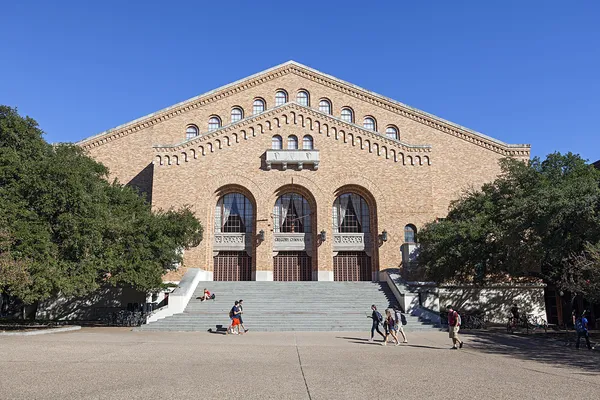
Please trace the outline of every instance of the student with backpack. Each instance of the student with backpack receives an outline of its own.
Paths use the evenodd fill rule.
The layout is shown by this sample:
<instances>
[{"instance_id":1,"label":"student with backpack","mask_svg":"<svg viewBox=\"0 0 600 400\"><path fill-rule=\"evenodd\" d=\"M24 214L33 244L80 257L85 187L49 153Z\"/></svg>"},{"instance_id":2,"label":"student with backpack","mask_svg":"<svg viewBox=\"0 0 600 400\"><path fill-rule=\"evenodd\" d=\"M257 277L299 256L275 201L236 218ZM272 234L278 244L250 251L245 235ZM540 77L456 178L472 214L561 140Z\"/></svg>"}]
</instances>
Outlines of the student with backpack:
<instances>
[{"instance_id":1,"label":"student with backpack","mask_svg":"<svg viewBox=\"0 0 600 400\"><path fill-rule=\"evenodd\" d=\"M576 349L579 349L581 337L585 337L587 347L590 351L592 348L589 337L588 326L588 320L586 316L587 311L585 309L581 316L582 317L577 318L575 322L575 327L577 334Z\"/></svg>"},{"instance_id":2,"label":"student with backpack","mask_svg":"<svg viewBox=\"0 0 600 400\"><path fill-rule=\"evenodd\" d=\"M394 306L394 314L397 331L401 334L403 338L403 342L401 343L408 343L405 333L402 326L407 324L407 322L406 318L398 306Z\"/></svg>"},{"instance_id":3,"label":"student with backpack","mask_svg":"<svg viewBox=\"0 0 600 400\"><path fill-rule=\"evenodd\" d=\"M234 305L231 310L230 309L229 315L231 322L231 323L227 331L229 333L235 334L239 334L240 332L240 327L239 313L240 315L239 301L235 301ZM237 326L237 333L235 330Z\"/></svg>"},{"instance_id":4,"label":"student with backpack","mask_svg":"<svg viewBox=\"0 0 600 400\"><path fill-rule=\"evenodd\" d=\"M460 328L461 322L461 317L457 311L453 310L452 306L448 305L447 307L448 315L449 337L453 340L453 345L452 349L457 349L463 347L463 343L459 338L458 333Z\"/></svg>"},{"instance_id":5,"label":"student with backpack","mask_svg":"<svg viewBox=\"0 0 600 400\"><path fill-rule=\"evenodd\" d=\"M386 336L380 330L379 325L383 322L383 318L381 314L377 309L378 308L374 305L371 306L372 311L372 315L366 317L372 319L372 323L371 334L369 341L369 342L373 342L374 332L377 331L382 337L385 341Z\"/></svg>"},{"instance_id":6,"label":"student with backpack","mask_svg":"<svg viewBox=\"0 0 600 400\"><path fill-rule=\"evenodd\" d=\"M385 310L386 316L386 321L388 325L389 333L393 338L397 347L400 344L396 334L397 330L397 326L395 322L394 316L392 316L391 309L389 309L389 308ZM388 337L387 330L386 331L386 336L382 344L384 346L386 346L388 341Z\"/></svg>"}]
</instances>

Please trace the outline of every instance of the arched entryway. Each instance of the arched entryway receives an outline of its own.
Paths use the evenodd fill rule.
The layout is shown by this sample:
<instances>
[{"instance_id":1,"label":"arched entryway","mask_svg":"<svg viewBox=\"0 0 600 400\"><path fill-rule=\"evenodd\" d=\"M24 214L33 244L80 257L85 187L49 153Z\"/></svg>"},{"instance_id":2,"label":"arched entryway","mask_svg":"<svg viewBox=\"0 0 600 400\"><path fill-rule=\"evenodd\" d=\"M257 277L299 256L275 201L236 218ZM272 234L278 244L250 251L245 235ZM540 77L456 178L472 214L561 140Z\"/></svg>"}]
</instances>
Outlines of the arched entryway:
<instances>
[{"instance_id":1,"label":"arched entryway","mask_svg":"<svg viewBox=\"0 0 600 400\"><path fill-rule=\"evenodd\" d=\"M333 224L333 270L334 281L368 281L373 280L377 268L374 268L376 258L377 244L374 239L376 230L376 217L374 203L374 199L367 200L363 194L352 188L347 188L338 191L332 210Z\"/></svg>"},{"instance_id":2,"label":"arched entryway","mask_svg":"<svg viewBox=\"0 0 600 400\"><path fill-rule=\"evenodd\" d=\"M248 281L252 279L252 268L253 240L255 228L255 208L252 200L243 193L236 191L229 191L221 195L218 200L215 209L214 237L213 248L213 280L218 281Z\"/></svg>"},{"instance_id":3,"label":"arched entryway","mask_svg":"<svg viewBox=\"0 0 600 400\"><path fill-rule=\"evenodd\" d=\"M276 201L272 212L274 237L273 246L273 281L309 281L313 279L313 269L312 256L314 248L314 234L313 230L314 220L314 210L306 196L298 191L289 191L279 196Z\"/></svg>"}]
</instances>

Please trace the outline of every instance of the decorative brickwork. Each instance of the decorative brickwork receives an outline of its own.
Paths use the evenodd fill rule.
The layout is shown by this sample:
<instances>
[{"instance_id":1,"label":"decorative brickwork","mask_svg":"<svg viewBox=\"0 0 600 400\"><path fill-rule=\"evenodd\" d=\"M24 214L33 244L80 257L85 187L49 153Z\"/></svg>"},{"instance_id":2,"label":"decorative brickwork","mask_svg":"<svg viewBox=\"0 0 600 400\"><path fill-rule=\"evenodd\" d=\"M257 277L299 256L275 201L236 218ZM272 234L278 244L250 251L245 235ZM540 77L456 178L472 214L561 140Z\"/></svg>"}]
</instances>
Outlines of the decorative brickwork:
<instances>
[{"instance_id":1,"label":"decorative brickwork","mask_svg":"<svg viewBox=\"0 0 600 400\"><path fill-rule=\"evenodd\" d=\"M304 260L310 260L312 279L334 272L334 257L344 253L355 258L338 258L341 274L351 279L367 279L381 269L402 267L401 247L404 243L404 227L412 223L418 231L426 223L446 216L449 204L467 189L477 188L495 178L500 171L498 161L505 156L529 159L529 145L509 145L293 62L290 62L79 142L91 155L109 167L111 178L138 187L150 197L153 207L164 209L189 204L205 227L205 237L200 246L185 252L184 267L165 278L175 280L185 271L185 266L215 271L215 263L219 263L219 275L226 279L254 277L273 275L274 259L278 252L302 252ZM249 233L228 235L214 230L215 223L228 215L214 215L219 198L228 193L241 193L252 201L254 209ZM276 235L274 224L281 223L283 216L273 214L277 199L285 193L297 193L309 201L310 214L297 216L311 231L287 241ZM333 205L337 197L347 193L359 194L366 201L370 215L362 215L361 233L333 233ZM306 279L307 268L289 269L285 263L277 277ZM310 103L306 106L295 103L299 89L309 93ZM366 116L373 118L378 133L360 126ZM254 101L264 98L265 110L253 116ZM209 132L210 117L218 117L223 125ZM353 124L341 118L342 109L352 110ZM385 136L386 128L391 126L398 132L398 140ZM186 140L189 126L198 127L199 135ZM285 90L288 99L274 99L278 90ZM319 109L319 99L327 99L330 106ZM233 251L239 251L241 257L237 262ZM387 241L382 240L382 231L387 232ZM336 208L338 213L345 210L346 205ZM297 150L288 147L297 143Z\"/></svg>"}]
</instances>

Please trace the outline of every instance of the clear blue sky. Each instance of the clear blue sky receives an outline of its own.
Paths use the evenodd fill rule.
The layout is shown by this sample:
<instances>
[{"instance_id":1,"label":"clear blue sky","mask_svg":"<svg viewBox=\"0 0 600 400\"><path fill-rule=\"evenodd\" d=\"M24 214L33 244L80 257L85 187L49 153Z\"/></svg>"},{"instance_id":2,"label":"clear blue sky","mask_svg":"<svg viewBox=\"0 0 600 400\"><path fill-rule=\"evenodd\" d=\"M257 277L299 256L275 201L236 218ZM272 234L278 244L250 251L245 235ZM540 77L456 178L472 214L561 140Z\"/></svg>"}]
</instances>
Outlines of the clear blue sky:
<instances>
[{"instance_id":1,"label":"clear blue sky","mask_svg":"<svg viewBox=\"0 0 600 400\"><path fill-rule=\"evenodd\" d=\"M2 46L0 61L0 103L18 107L19 111L38 120L50 142L76 141L291 59L355 84L510 143L531 143L533 154L543 156L552 151L573 151L592 161L600 159L600 133L597 117L600 113L600 4L598 0L558 1L550 0L492 1L404 0L384 1L130 1L21 1L4 1L0 10Z\"/></svg>"}]
</instances>

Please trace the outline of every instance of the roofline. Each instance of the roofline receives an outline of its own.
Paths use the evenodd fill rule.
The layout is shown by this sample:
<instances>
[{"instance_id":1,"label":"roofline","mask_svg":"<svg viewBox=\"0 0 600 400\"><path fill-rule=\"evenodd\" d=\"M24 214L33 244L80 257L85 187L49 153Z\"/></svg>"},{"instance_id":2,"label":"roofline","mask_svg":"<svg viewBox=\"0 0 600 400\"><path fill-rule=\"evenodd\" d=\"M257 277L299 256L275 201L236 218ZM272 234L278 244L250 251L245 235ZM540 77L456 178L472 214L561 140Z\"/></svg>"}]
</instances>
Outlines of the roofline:
<instances>
[{"instance_id":1,"label":"roofline","mask_svg":"<svg viewBox=\"0 0 600 400\"><path fill-rule=\"evenodd\" d=\"M510 144L494 138L477 131L470 129L437 116L407 105L406 104L363 88L359 86L322 72L293 60L290 60L251 75L196 96L130 121L92 136L88 137L76 142L78 146L107 134L150 118L157 115L199 99L240 84L286 66L291 65L304 69L318 75L325 77L343 85L346 85L366 93L381 100L386 101L407 109L413 112L435 120L441 123L446 124L495 143L495 144L509 148L531 148L530 144Z\"/></svg>"}]
</instances>

